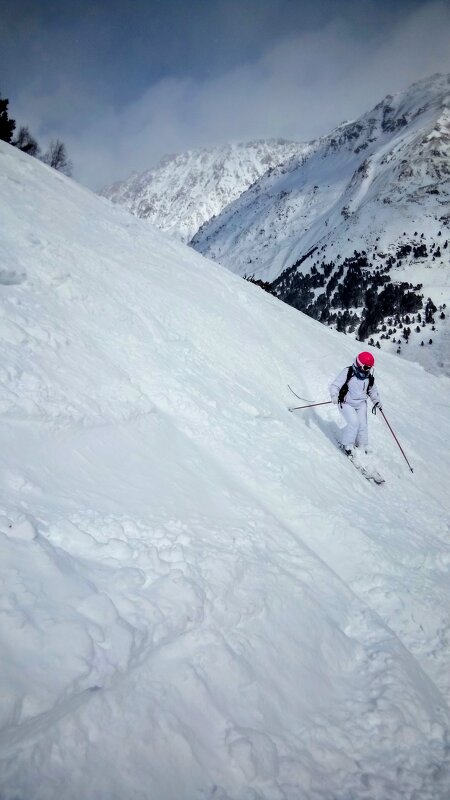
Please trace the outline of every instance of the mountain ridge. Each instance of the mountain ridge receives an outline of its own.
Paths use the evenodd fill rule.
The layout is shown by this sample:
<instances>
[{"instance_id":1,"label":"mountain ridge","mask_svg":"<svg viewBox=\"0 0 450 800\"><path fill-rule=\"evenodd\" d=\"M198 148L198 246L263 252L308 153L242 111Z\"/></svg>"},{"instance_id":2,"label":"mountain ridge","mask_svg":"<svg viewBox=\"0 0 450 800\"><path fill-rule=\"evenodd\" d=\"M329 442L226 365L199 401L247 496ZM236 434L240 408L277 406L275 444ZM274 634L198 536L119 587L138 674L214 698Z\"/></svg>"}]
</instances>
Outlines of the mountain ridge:
<instances>
[{"instance_id":1,"label":"mountain ridge","mask_svg":"<svg viewBox=\"0 0 450 800\"><path fill-rule=\"evenodd\" d=\"M340 294L327 296L329 285L344 263L344 269L338 279L339 287L357 258L362 269L361 287L368 289L378 266L391 283L421 285L424 305L430 295L441 316L450 300L447 275L449 261L447 245L450 234L450 148L449 75L434 75L384 99L357 120L343 124L328 135L310 144L310 149L299 159L294 158L264 175L216 218L204 224L191 242L196 249L243 276L250 276L274 286L279 297L318 319L350 333L351 323L343 316L348 313L369 316L369 310L361 293L349 304L343 303ZM450 355L447 344L431 357L423 351L416 323L409 340L415 347L400 348L407 357L413 357L436 371L443 367L450 375ZM379 314L378 325L366 324L359 328L362 340L375 333L379 345L397 351L400 343L394 333L386 340L382 327L391 317L398 317L397 324L403 324L400 306L391 303L384 315ZM307 286L307 277L314 267L322 277L330 264L334 265L327 281ZM447 322L438 323L439 338L446 342L449 334Z\"/></svg>"},{"instance_id":2,"label":"mountain ridge","mask_svg":"<svg viewBox=\"0 0 450 800\"><path fill-rule=\"evenodd\" d=\"M436 75L414 84L406 90L387 96L372 109L356 120L341 124L329 134L309 143L308 150L298 159L272 169L225 209L220 216L208 223L193 237L192 244L201 252L208 253L218 260L219 251L224 263L229 249L235 262L234 270L242 274L250 263L257 277L266 278L275 277L287 264L289 256L270 269L279 243L270 243L267 249L265 240L259 249L253 227L243 218L242 227L253 248L253 258L246 261L242 241L240 250L231 247L231 241L226 249L216 232L224 229L232 216L240 215L255 202L254 217L259 222L275 203L278 215L291 200L292 189L301 196L305 206L305 188L314 195L322 186L310 185L319 174L317 161L323 161L342 150L350 163L339 171L340 164L330 163L336 174L328 173L328 179L334 178L336 184L325 199L324 208L320 207L320 224L324 226L336 203L340 210L352 201L354 207L347 209L350 215L363 203L369 187L371 158L380 158L383 167L395 156L401 167L400 178L404 180L412 176L399 156L411 144L416 152L428 143L432 158L422 159L434 180L449 179L448 150L441 154L432 141L439 133L439 128L443 128L442 137L448 145L450 75ZM300 244L296 244L295 256L299 257L310 245L317 243L318 237L315 229L317 213L313 206L310 214L301 212L305 209L288 209L292 215L293 227L304 218L308 236L298 236ZM432 116L429 142L413 141L404 142L398 133L431 110L434 105L441 114ZM278 237L282 242L294 232L281 229ZM277 195L283 184L287 184L280 199ZM323 231L323 238L331 239L330 231ZM308 198L314 200L310 205L317 205L317 198ZM432 97L427 97L427 89L431 90ZM265 191L268 200L263 204ZM321 175L324 183L327 175ZM274 233L273 224L269 233ZM268 249L268 254L259 252ZM386 188L384 179L381 184Z\"/></svg>"},{"instance_id":3,"label":"mountain ridge","mask_svg":"<svg viewBox=\"0 0 450 800\"><path fill-rule=\"evenodd\" d=\"M151 222L161 229L184 242L188 242L205 221L220 213L225 206L235 199L268 169L307 149L308 145L280 139L268 139L190 150L177 154L164 156L157 166L143 172L135 172L126 180L117 182L101 190L99 194L125 207L133 214Z\"/></svg>"}]
</instances>

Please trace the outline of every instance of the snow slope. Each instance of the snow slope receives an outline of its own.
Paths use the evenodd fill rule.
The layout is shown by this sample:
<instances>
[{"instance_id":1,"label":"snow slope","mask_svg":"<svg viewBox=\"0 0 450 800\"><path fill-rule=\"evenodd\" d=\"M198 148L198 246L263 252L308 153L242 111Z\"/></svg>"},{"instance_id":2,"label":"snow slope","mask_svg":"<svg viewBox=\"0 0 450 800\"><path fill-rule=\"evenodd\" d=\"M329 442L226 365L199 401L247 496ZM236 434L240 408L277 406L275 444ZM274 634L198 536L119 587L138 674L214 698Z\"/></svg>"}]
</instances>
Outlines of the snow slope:
<instances>
[{"instance_id":1,"label":"snow slope","mask_svg":"<svg viewBox=\"0 0 450 800\"><path fill-rule=\"evenodd\" d=\"M384 354L377 355L377 373L385 410L414 467L412 475L379 416L370 420L374 458L388 481L382 488L369 484L333 446L339 422L335 407L289 413L288 381L306 399L326 400L328 380L353 357L353 342L305 316L0 141L0 316L2 351L0 363L0 791L1 800L181 800L348 800L445 800L450 793L449 734L450 539L448 489L449 382Z\"/></svg>"},{"instance_id":2,"label":"snow slope","mask_svg":"<svg viewBox=\"0 0 450 800\"><path fill-rule=\"evenodd\" d=\"M309 146L280 139L222 145L214 148L194 150L166 157L155 167L142 173L134 173L128 179L104 188L99 194L125 207L138 217L145 219L184 242L188 242L205 222L221 212L225 206L235 199L269 169L274 167L307 150Z\"/></svg>"}]
</instances>

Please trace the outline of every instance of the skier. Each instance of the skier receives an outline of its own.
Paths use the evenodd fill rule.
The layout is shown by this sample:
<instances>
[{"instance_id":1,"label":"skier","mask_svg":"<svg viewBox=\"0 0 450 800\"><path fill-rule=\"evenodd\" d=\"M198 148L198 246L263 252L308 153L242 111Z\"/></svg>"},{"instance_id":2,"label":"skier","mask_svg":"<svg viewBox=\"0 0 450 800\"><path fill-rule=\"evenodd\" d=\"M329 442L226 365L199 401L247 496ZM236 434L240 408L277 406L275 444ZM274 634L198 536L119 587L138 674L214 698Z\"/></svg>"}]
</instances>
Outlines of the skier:
<instances>
[{"instance_id":1,"label":"skier","mask_svg":"<svg viewBox=\"0 0 450 800\"><path fill-rule=\"evenodd\" d=\"M367 397L370 397L373 404L372 413L376 413L376 409L382 410L379 393L375 383L374 377L371 373L374 363L374 356L368 352L360 352L356 358L352 366L342 370L330 386L330 394L332 402L339 405L340 410L347 424L342 431L341 440L341 445L346 455L351 456L354 445L364 447L367 453L368 439L367 410Z\"/></svg>"}]
</instances>

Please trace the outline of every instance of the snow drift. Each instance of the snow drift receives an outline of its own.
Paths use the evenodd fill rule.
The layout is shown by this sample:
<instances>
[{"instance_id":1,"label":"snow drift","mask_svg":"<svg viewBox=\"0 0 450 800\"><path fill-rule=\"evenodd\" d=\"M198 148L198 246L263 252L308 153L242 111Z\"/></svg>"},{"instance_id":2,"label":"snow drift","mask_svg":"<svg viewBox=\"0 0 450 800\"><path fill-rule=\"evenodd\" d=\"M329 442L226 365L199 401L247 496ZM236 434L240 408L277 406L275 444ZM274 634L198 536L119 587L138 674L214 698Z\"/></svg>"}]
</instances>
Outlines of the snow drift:
<instances>
[{"instance_id":1,"label":"snow drift","mask_svg":"<svg viewBox=\"0 0 450 800\"><path fill-rule=\"evenodd\" d=\"M34 160L0 142L0 295L2 356L0 363L0 647L0 795L3 800L108 800L130 798L237 800L412 798L444 800L450 792L448 639L450 630L448 488L449 382L387 355L377 355L377 378L386 411L416 470L411 476L381 419L371 420L372 446L387 482L383 489L368 484L334 447L338 421L334 407L289 414L288 381L306 398L327 400L327 382L354 357L352 341L327 329Z\"/></svg>"}]
</instances>

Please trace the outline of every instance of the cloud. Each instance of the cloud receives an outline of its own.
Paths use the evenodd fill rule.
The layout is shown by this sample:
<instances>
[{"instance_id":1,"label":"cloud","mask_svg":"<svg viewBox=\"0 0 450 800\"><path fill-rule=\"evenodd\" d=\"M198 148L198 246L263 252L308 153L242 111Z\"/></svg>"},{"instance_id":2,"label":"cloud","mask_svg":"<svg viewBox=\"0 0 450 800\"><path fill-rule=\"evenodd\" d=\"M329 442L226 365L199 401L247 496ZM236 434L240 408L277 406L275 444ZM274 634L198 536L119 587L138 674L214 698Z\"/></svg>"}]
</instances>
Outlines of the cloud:
<instances>
[{"instance_id":1,"label":"cloud","mask_svg":"<svg viewBox=\"0 0 450 800\"><path fill-rule=\"evenodd\" d=\"M43 108L48 108L47 124L57 103L59 116L46 126L45 135L63 138L76 167L75 177L95 189L128 175L133 170L141 171L155 164L162 155L187 149L255 138L284 137L304 141L326 133L345 119L351 119L368 110L385 95L407 87L412 82L433 73L450 71L449 33L450 29L450 9L445 2L429 2L392 19L385 13L382 25L375 26L373 13L359 14L357 19L342 15L330 20L325 26L271 42L258 58L210 78L179 77L165 78L149 86L138 98L119 107L104 100L99 88L86 96L85 86L79 89L62 77L58 90L47 97L21 97L30 127L38 135L45 130L38 120Z\"/></svg>"}]
</instances>

